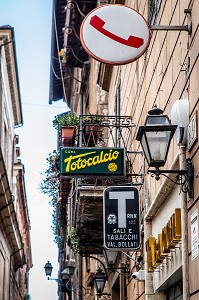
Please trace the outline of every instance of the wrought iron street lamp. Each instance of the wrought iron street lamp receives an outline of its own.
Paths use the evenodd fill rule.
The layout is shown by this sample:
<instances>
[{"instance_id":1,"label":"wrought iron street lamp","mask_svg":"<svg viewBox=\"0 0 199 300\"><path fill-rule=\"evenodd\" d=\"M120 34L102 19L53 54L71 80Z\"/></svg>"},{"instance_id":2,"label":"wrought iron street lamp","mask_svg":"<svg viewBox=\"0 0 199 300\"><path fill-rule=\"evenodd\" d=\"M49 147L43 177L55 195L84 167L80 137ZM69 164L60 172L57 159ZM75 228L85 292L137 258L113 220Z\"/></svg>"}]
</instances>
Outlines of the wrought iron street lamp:
<instances>
[{"instance_id":1,"label":"wrought iron street lamp","mask_svg":"<svg viewBox=\"0 0 199 300\"><path fill-rule=\"evenodd\" d=\"M107 266L111 268L113 268L116 263L118 252L116 251L111 251L105 248L104 247L103 252L106 262Z\"/></svg>"},{"instance_id":2,"label":"wrought iron street lamp","mask_svg":"<svg viewBox=\"0 0 199 300\"><path fill-rule=\"evenodd\" d=\"M48 262L47 260L47 262L44 267L45 271L45 273L47 277L48 280L56 280L54 281L59 282L59 279L55 278L50 278L52 273L52 269L53 269L52 265L49 260Z\"/></svg>"},{"instance_id":3,"label":"wrought iron street lamp","mask_svg":"<svg viewBox=\"0 0 199 300\"><path fill-rule=\"evenodd\" d=\"M51 263L49 262L51 261L47 261L47 262L44 267L46 276L47 276L51 277L52 271L53 268Z\"/></svg>"},{"instance_id":4,"label":"wrought iron street lamp","mask_svg":"<svg viewBox=\"0 0 199 300\"><path fill-rule=\"evenodd\" d=\"M93 279L93 280L97 293L97 294L100 298L102 295L106 295L110 296L110 294L108 293L103 293L103 292L105 285L105 284L108 279L108 273L106 268L103 262L97 257L90 255L85 255L85 257L88 257L96 260L102 265L103 269L103 272L102 270L99 266L96 273Z\"/></svg>"},{"instance_id":5,"label":"wrought iron street lamp","mask_svg":"<svg viewBox=\"0 0 199 300\"><path fill-rule=\"evenodd\" d=\"M190 159L187 159L186 170L160 170L160 167L164 166L166 162L169 149L171 141L177 127L177 125L172 125L167 115L162 115L163 111L157 107L153 107L148 113L144 126L140 126L137 133L136 139L140 142L143 149L144 154L148 163L149 167L153 167L156 169L154 170L149 169L148 172L155 174L156 180L159 180L161 174L168 178L176 184L181 184L183 192L188 192L190 197L194 196L193 195L193 180L194 178L193 165ZM177 173L177 181L174 181L169 177L165 173ZM180 181L180 183L177 182Z\"/></svg>"},{"instance_id":6,"label":"wrought iron street lamp","mask_svg":"<svg viewBox=\"0 0 199 300\"><path fill-rule=\"evenodd\" d=\"M163 111L160 109L155 107L149 111L144 126L139 127L136 139L141 142L141 143L148 165L153 167L158 168L165 165L171 140L175 132L177 125L172 125L167 115L162 115Z\"/></svg>"},{"instance_id":7,"label":"wrought iron street lamp","mask_svg":"<svg viewBox=\"0 0 199 300\"><path fill-rule=\"evenodd\" d=\"M94 282L97 293L98 296L99 294L99 296L103 294L103 292L107 278L106 274L103 272L101 268L98 268L97 272L96 273L94 278Z\"/></svg>"},{"instance_id":8,"label":"wrought iron street lamp","mask_svg":"<svg viewBox=\"0 0 199 300\"><path fill-rule=\"evenodd\" d=\"M72 277L74 273L75 269L75 261L73 260L69 260L71 261L67 261L66 268L62 271L62 275L69 275L67 276Z\"/></svg>"}]
</instances>

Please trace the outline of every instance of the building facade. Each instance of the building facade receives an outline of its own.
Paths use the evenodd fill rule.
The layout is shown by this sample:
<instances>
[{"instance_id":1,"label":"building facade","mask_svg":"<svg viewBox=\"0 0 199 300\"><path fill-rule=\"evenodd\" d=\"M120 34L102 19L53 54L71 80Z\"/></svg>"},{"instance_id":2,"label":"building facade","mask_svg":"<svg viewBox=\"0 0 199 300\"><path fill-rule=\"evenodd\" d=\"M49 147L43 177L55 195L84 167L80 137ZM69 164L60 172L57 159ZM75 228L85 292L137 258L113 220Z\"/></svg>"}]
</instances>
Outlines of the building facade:
<instances>
[{"instance_id":1,"label":"building facade","mask_svg":"<svg viewBox=\"0 0 199 300\"><path fill-rule=\"evenodd\" d=\"M29 295L29 281L28 274L32 264L30 236L30 225L25 188L24 171L24 167L20 159L20 150L18 144L18 137L13 130L23 124L17 65L17 61L14 38L14 29L9 26L1 26L0 29L0 121L0 172L1 176L0 185L0 273L0 299L7 299L20 300Z\"/></svg>"},{"instance_id":2,"label":"building facade","mask_svg":"<svg viewBox=\"0 0 199 300\"><path fill-rule=\"evenodd\" d=\"M73 299L97 299L94 283L97 268L105 266L107 279L102 299L198 299L198 282L197 278L198 262L198 190L197 186L198 170L198 124L197 120L198 100L198 16L199 2L192 0L179 1L163 0L132 1L97 1L92 8L93 1L68 1L61 4L62 0L54 2L62 8L54 7L57 20L65 6L64 18L56 28L59 39L55 45L55 31L52 37L52 53L57 59L52 65L50 91L50 102L64 99L71 110L79 115L78 136L72 147L125 148L125 161L127 169L125 178L116 179L109 176L84 176L76 174L62 174L69 186L66 195L66 211L67 219L66 232L67 242L63 257L63 264L60 270L60 275L70 260L76 258L76 267L72 287L66 296ZM150 42L146 51L140 58L129 64L117 65L100 62L85 53L77 35L84 16L97 6L113 4L125 5L137 11L147 20L150 32ZM112 268L106 262L103 253L103 193L108 186L134 186L139 190L140 208L140 246L136 249L120 249L117 254L117 258ZM154 107L160 108L178 127L175 135L172 140L164 170L185 170L189 160L194 167L194 177L190 173L185 185L176 180L176 174L168 173L166 177L162 175L158 181L148 172L149 167L137 137L139 126L144 125L147 114ZM90 115L97 115L100 135L96 141L93 132L97 131L90 119ZM86 139L85 128L89 119L92 124L91 137ZM187 183L192 176L193 181L190 185L194 190L187 192ZM57 54L62 49L67 56L65 61ZM74 252L75 238L78 243L78 257ZM76 234L71 240L71 227ZM60 193L66 183L62 182ZM67 147L60 142L59 147ZM88 144L93 139L93 145ZM60 297L66 297L63 292Z\"/></svg>"}]
</instances>

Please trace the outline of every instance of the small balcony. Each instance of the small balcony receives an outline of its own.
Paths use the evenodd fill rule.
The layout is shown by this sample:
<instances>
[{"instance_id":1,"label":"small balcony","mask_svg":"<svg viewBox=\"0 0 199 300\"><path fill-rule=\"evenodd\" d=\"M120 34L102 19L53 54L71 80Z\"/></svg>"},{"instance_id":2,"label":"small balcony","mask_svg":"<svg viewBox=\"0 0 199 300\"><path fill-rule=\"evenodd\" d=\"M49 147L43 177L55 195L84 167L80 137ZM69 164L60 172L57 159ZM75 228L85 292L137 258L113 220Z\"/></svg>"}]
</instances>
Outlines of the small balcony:
<instances>
[{"instance_id":1,"label":"small balcony","mask_svg":"<svg viewBox=\"0 0 199 300\"><path fill-rule=\"evenodd\" d=\"M73 147L96 148L124 148L125 175L116 177L112 176L98 176L90 174L87 176L76 175L76 200L73 209L73 223L79 239L79 248L82 253L100 253L103 242L103 192L106 187L117 185L127 185L132 183L132 175L133 171L132 166L134 153L131 151L132 143L132 138L135 128L135 124L132 123L132 118L129 116L119 116L79 115L79 123L76 129L76 134L73 139ZM68 145L66 140L63 140L63 136L59 136L59 143L63 145ZM62 176L66 179L75 178L72 176Z\"/></svg>"}]
</instances>

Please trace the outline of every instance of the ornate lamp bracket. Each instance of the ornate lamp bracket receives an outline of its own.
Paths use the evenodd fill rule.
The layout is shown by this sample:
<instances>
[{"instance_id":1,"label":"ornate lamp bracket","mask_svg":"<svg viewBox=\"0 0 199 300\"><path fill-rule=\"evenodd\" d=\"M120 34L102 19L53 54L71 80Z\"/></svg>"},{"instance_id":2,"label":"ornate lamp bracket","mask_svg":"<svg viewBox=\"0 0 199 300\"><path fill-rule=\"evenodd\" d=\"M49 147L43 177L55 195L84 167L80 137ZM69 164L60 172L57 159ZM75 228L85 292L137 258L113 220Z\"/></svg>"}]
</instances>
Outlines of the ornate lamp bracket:
<instances>
[{"instance_id":1,"label":"ornate lamp bracket","mask_svg":"<svg viewBox=\"0 0 199 300\"><path fill-rule=\"evenodd\" d=\"M158 180L160 179L160 175L162 175L167 178L175 184L181 185L181 188L182 192L187 193L188 193L189 197L192 198L193 198L193 194L194 190L193 191L194 173L194 169L193 164L190 158L188 158L186 162L186 169L184 170L161 170L160 171L159 166L155 167L155 170L148 170L148 173L152 173L152 177L155 176L155 179ZM176 176L176 180L174 180L167 175L168 174L177 174Z\"/></svg>"}]
</instances>

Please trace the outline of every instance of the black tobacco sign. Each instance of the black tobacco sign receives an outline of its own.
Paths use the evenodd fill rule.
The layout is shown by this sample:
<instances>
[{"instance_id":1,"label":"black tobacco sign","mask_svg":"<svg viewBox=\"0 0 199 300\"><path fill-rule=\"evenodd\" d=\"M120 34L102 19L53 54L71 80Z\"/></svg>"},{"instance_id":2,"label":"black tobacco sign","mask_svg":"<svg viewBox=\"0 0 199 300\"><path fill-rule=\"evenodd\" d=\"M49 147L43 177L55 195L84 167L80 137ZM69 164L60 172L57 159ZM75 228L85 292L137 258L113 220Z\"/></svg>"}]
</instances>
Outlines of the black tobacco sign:
<instances>
[{"instance_id":1,"label":"black tobacco sign","mask_svg":"<svg viewBox=\"0 0 199 300\"><path fill-rule=\"evenodd\" d=\"M139 248L140 240L140 228L139 205L139 193L136 187L130 186L113 186L105 189L104 194L104 215L103 213L104 221L104 245L107 249L118 250L134 250Z\"/></svg>"}]
</instances>

